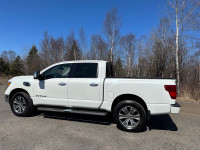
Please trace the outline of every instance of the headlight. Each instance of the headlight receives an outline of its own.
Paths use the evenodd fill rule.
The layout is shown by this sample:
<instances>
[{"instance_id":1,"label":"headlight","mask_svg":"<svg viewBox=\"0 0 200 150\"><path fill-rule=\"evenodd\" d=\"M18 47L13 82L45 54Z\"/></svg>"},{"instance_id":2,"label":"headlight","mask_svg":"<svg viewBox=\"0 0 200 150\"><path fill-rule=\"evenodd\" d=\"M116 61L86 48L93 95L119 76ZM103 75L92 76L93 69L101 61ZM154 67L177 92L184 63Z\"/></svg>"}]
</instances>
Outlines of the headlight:
<instances>
[{"instance_id":1,"label":"headlight","mask_svg":"<svg viewBox=\"0 0 200 150\"><path fill-rule=\"evenodd\" d=\"M9 80L7 86L9 87L11 83Z\"/></svg>"}]
</instances>

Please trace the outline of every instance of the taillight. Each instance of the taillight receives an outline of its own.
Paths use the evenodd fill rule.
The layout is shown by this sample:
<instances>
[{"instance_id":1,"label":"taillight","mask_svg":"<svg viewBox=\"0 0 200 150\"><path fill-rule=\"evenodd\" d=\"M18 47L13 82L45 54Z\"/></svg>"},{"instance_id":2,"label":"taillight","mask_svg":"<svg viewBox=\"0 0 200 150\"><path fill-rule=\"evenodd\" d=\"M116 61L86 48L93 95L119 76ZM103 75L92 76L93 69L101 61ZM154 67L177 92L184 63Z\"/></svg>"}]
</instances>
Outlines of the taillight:
<instances>
[{"instance_id":1,"label":"taillight","mask_svg":"<svg viewBox=\"0 0 200 150\"><path fill-rule=\"evenodd\" d=\"M176 89L176 85L164 85L165 89L165 90L169 92L170 96L172 99L176 99L177 94Z\"/></svg>"}]
</instances>

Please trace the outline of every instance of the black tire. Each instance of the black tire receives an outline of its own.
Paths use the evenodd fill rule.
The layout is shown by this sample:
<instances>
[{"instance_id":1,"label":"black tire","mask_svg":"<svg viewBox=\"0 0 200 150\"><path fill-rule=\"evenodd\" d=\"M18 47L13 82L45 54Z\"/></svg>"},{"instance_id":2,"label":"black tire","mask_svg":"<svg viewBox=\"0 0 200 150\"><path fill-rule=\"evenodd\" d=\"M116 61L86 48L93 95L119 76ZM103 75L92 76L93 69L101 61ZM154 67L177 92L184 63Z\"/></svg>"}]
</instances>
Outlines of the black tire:
<instances>
[{"instance_id":1,"label":"black tire","mask_svg":"<svg viewBox=\"0 0 200 150\"><path fill-rule=\"evenodd\" d=\"M24 92L17 92L19 93L15 93L12 97L10 101L10 106L13 113L17 116L21 117L25 117L29 116L33 113L34 109L34 106L32 100L28 94ZM19 104L17 104L16 101L19 103L20 100L22 102ZM20 105L21 109L19 109L19 105ZM17 107L18 107L18 109L16 109ZM24 109L22 109L23 106ZM20 112L19 110L20 110L22 111Z\"/></svg>"},{"instance_id":2,"label":"black tire","mask_svg":"<svg viewBox=\"0 0 200 150\"><path fill-rule=\"evenodd\" d=\"M125 100L121 102L115 107L113 114L114 121L115 121L119 129L124 130L122 131L134 132L138 132L142 130L146 124L146 116L147 116L145 111L142 105L137 102L136 102L132 100ZM125 111L126 110L128 111Z\"/></svg>"}]
</instances>

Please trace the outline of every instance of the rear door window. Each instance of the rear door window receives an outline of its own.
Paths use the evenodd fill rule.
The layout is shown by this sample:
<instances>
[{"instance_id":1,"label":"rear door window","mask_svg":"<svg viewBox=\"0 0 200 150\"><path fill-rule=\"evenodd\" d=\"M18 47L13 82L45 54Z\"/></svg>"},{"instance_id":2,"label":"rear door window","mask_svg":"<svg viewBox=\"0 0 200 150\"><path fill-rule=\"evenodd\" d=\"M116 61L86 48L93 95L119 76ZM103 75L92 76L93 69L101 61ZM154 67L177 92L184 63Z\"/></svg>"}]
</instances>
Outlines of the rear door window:
<instances>
[{"instance_id":1,"label":"rear door window","mask_svg":"<svg viewBox=\"0 0 200 150\"><path fill-rule=\"evenodd\" d=\"M73 76L75 78L97 78L98 76L98 70L97 72L98 68L98 63L76 63L75 68L76 68L74 73Z\"/></svg>"}]
</instances>

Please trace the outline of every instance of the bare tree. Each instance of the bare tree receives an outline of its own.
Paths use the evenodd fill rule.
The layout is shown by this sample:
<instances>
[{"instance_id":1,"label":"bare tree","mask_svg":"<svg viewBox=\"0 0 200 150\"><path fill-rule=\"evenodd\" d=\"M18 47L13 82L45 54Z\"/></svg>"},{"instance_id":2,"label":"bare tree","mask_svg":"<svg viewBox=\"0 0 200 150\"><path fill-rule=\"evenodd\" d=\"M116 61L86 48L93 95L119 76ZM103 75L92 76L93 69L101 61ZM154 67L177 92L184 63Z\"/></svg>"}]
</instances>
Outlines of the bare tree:
<instances>
[{"instance_id":1,"label":"bare tree","mask_svg":"<svg viewBox=\"0 0 200 150\"><path fill-rule=\"evenodd\" d=\"M9 62L7 63L12 64L14 61L17 55L14 51L8 50L10 51L2 51L1 56L5 62Z\"/></svg>"},{"instance_id":2,"label":"bare tree","mask_svg":"<svg viewBox=\"0 0 200 150\"><path fill-rule=\"evenodd\" d=\"M141 37L137 39L137 48L135 53L136 57L136 66L135 73L136 71L135 75L138 77L145 77L147 72L148 67L147 62L147 56L148 52L147 54L146 49L147 46L146 45L147 41L147 37L142 35Z\"/></svg>"},{"instance_id":3,"label":"bare tree","mask_svg":"<svg viewBox=\"0 0 200 150\"><path fill-rule=\"evenodd\" d=\"M116 57L116 47L118 42L117 42L119 38L119 33L121 25L121 21L119 16L118 11L116 8L111 9L113 10L108 11L108 14L107 12L106 17L103 23L103 29L106 36L109 44L110 56L110 61L113 62L115 61Z\"/></svg>"},{"instance_id":4,"label":"bare tree","mask_svg":"<svg viewBox=\"0 0 200 150\"><path fill-rule=\"evenodd\" d=\"M44 68L52 64L53 63L52 60L51 54L50 52L51 48L50 37L49 37L47 32L45 31L43 35L43 39L44 38L41 43L41 56L43 63L39 65L41 65L41 68Z\"/></svg>"},{"instance_id":5,"label":"bare tree","mask_svg":"<svg viewBox=\"0 0 200 150\"><path fill-rule=\"evenodd\" d=\"M53 58L54 64L55 62L64 61L65 50L64 41L62 37L61 37L57 39L53 39L55 38L51 37L51 52L54 57Z\"/></svg>"},{"instance_id":6,"label":"bare tree","mask_svg":"<svg viewBox=\"0 0 200 150\"><path fill-rule=\"evenodd\" d=\"M84 60L85 54L86 49L87 45L86 35L84 30L82 26L81 27L79 31L79 41L82 53L82 60Z\"/></svg>"},{"instance_id":7,"label":"bare tree","mask_svg":"<svg viewBox=\"0 0 200 150\"><path fill-rule=\"evenodd\" d=\"M161 18L157 29L154 29L151 34L152 54L151 58L153 63L154 71L152 72L156 74L153 75L159 77L164 77L167 65L171 63L171 62L168 61L171 54L171 47L169 46L171 41L169 41L169 39L172 34L169 34L172 32L169 32L170 26L169 20L166 18ZM170 71L172 69L171 67ZM170 55L169 54L170 52Z\"/></svg>"},{"instance_id":8,"label":"bare tree","mask_svg":"<svg viewBox=\"0 0 200 150\"><path fill-rule=\"evenodd\" d=\"M187 28L193 29L192 28L193 24L194 26L195 15L195 11L200 4L200 1L198 0L168 0L167 3L167 9L164 10L164 12L168 15L170 20L175 23L176 31L176 47L175 51L176 65L177 86L177 91L179 95L180 82L180 78L179 61L179 39L180 33L181 33ZM189 21L192 16L193 20L191 21Z\"/></svg>"},{"instance_id":9,"label":"bare tree","mask_svg":"<svg viewBox=\"0 0 200 150\"><path fill-rule=\"evenodd\" d=\"M195 55L197 56L198 60L198 69L199 79L198 80L200 84L200 42L198 42L197 41L196 46L198 49L198 50Z\"/></svg>"},{"instance_id":10,"label":"bare tree","mask_svg":"<svg viewBox=\"0 0 200 150\"><path fill-rule=\"evenodd\" d=\"M92 59L105 60L107 60L108 53L107 49L107 45L103 39L100 35L92 35L91 40L91 47L90 54Z\"/></svg>"},{"instance_id":11,"label":"bare tree","mask_svg":"<svg viewBox=\"0 0 200 150\"><path fill-rule=\"evenodd\" d=\"M120 43L122 48L123 49L126 56L125 55L127 64L127 71L128 69L127 75L128 77L132 77L133 75L132 69L134 62L134 57L136 45L136 39L134 34L130 33L126 35L121 37Z\"/></svg>"}]
</instances>

